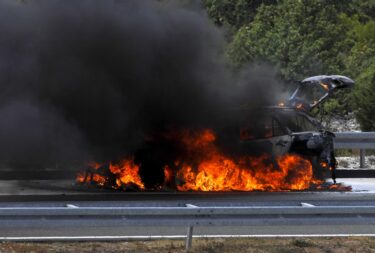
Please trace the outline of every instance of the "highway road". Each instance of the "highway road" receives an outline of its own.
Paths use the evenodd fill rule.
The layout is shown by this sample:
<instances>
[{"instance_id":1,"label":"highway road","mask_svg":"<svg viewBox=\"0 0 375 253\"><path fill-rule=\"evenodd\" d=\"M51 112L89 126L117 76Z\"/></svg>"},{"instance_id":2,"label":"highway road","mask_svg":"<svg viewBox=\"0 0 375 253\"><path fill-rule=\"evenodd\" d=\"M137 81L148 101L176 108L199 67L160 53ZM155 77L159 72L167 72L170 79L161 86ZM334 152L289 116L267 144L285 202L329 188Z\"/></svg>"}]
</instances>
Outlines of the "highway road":
<instances>
[{"instance_id":1,"label":"highway road","mask_svg":"<svg viewBox=\"0 0 375 253\"><path fill-rule=\"evenodd\" d=\"M353 186L353 191L333 192L249 192L205 193L168 193L164 192L158 193L116 192L78 187L71 182L61 181L1 181L0 186L3 190L0 195L0 208L85 208L106 207L110 208L127 207L184 207L188 205L200 207L277 207L284 206L295 207L303 205L324 206L375 206L375 179L346 179L345 183ZM135 223L129 223L126 217L46 217L12 216L0 215L0 240L105 240L159 238L165 237L172 238L177 238L186 236L187 227L172 225L166 222L156 226L139 226ZM327 217L322 224L315 224L314 220L307 219L298 224L293 223L286 217L279 217L277 224L268 223L266 218L263 222L252 221L241 224L241 219L237 220L239 226L208 226L204 223L194 227L194 236L299 236L303 235L316 236L327 236L360 235L375 236L375 214L364 216L342 217Z\"/></svg>"}]
</instances>

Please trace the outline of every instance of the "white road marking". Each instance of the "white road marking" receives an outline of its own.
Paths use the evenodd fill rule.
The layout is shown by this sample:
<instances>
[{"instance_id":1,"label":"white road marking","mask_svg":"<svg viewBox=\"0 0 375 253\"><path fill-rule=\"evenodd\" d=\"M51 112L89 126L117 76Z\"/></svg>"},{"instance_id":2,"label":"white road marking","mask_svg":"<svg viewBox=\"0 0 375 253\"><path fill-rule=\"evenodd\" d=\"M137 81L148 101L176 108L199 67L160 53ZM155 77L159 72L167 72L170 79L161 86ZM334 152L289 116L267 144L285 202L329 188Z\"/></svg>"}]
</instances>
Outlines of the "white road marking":
<instances>
[{"instance_id":1,"label":"white road marking","mask_svg":"<svg viewBox=\"0 0 375 253\"><path fill-rule=\"evenodd\" d=\"M80 208L78 206L71 204L66 204L65 206L68 208Z\"/></svg>"},{"instance_id":2,"label":"white road marking","mask_svg":"<svg viewBox=\"0 0 375 253\"><path fill-rule=\"evenodd\" d=\"M186 207L193 208L200 208L198 206L191 204L185 204Z\"/></svg>"},{"instance_id":3,"label":"white road marking","mask_svg":"<svg viewBox=\"0 0 375 253\"><path fill-rule=\"evenodd\" d=\"M315 207L315 205L308 203L302 202L301 201L300 206L305 207Z\"/></svg>"}]
</instances>

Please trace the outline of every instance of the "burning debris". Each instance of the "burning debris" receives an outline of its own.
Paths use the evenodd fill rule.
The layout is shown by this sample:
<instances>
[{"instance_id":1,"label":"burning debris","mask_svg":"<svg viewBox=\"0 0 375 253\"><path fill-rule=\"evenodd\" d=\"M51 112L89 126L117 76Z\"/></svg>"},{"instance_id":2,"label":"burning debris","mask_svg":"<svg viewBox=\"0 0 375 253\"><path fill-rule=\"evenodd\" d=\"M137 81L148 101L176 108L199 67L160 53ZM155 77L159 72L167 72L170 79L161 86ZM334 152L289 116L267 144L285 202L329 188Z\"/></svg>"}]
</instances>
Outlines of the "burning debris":
<instances>
[{"instance_id":1,"label":"burning debris","mask_svg":"<svg viewBox=\"0 0 375 253\"><path fill-rule=\"evenodd\" d=\"M120 189L127 190L132 189L137 190L141 190L146 189L139 175L139 166L135 164L133 159L126 159L116 164L110 163L107 165L103 165L95 163L89 163L87 171L84 173L79 173L76 178L77 182L82 183L86 183L91 182L99 186L116 189Z\"/></svg>"},{"instance_id":2,"label":"burning debris","mask_svg":"<svg viewBox=\"0 0 375 253\"><path fill-rule=\"evenodd\" d=\"M217 136L210 128L196 131L188 130L176 131L163 136L169 140L173 139L179 148L180 152L176 157L163 165L163 181L146 189L139 173L141 164L135 164L134 158L124 160L117 164L101 165L93 163L87 171L77 176L77 182L84 184L92 184L108 188L127 190L167 190L190 191L282 191L316 189L323 189L323 180L317 178L314 174L311 162L307 159L297 154L289 154L273 157L269 153L256 157L250 155L237 157L232 157L223 153L216 143Z\"/></svg>"}]
</instances>

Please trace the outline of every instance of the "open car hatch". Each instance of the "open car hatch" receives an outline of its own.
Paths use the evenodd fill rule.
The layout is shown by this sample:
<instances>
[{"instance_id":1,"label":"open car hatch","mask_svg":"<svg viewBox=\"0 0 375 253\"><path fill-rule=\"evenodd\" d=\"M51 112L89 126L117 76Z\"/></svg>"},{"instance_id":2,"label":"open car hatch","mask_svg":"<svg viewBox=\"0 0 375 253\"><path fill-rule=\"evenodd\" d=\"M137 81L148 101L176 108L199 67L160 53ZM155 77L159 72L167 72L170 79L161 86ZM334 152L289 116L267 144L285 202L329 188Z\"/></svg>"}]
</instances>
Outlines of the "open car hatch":
<instances>
[{"instance_id":1,"label":"open car hatch","mask_svg":"<svg viewBox=\"0 0 375 253\"><path fill-rule=\"evenodd\" d=\"M309 111L311 110L331 96L338 90L344 88L349 88L354 86L354 81L347 77L339 75L320 75L307 78L299 82L299 85L292 95L289 99L288 104L289 106L294 107L298 109Z\"/></svg>"}]
</instances>

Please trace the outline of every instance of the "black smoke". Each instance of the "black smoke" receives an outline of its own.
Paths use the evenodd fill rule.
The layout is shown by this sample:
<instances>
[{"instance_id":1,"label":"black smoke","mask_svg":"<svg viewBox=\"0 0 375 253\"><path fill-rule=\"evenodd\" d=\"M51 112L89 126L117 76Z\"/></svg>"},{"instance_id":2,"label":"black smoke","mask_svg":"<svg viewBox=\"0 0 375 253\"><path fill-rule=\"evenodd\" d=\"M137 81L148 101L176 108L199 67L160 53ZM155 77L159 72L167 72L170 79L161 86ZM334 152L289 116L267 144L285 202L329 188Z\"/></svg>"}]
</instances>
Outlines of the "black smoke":
<instances>
[{"instance_id":1,"label":"black smoke","mask_svg":"<svg viewBox=\"0 0 375 253\"><path fill-rule=\"evenodd\" d=\"M135 151L141 146L147 133L160 130L170 126L199 126L213 122L219 111L246 103L253 106L273 103L275 81L273 73L264 68L249 67L234 74L226 65L223 49L224 43L222 34L211 22L201 8L171 4L164 1L117 1L113 0L99 1L19 1L1 0L0 8L0 164L14 167L49 166L57 163L78 164L88 160L111 160Z\"/></svg>"}]
</instances>

